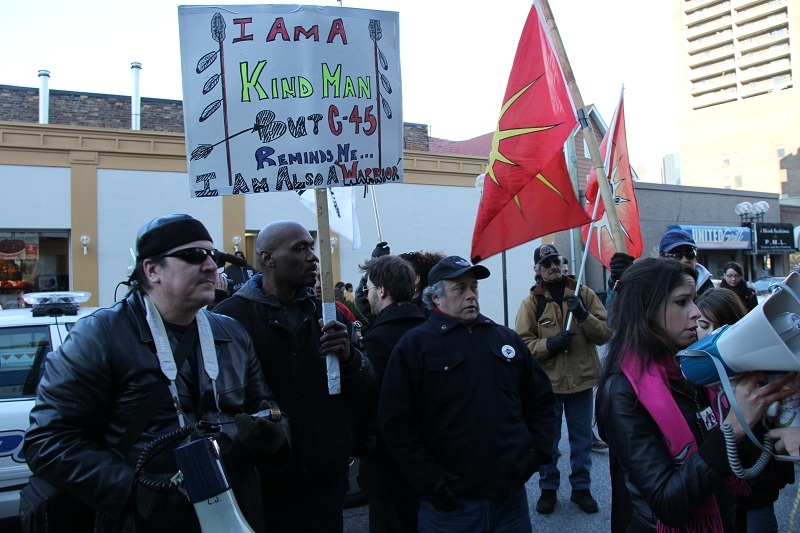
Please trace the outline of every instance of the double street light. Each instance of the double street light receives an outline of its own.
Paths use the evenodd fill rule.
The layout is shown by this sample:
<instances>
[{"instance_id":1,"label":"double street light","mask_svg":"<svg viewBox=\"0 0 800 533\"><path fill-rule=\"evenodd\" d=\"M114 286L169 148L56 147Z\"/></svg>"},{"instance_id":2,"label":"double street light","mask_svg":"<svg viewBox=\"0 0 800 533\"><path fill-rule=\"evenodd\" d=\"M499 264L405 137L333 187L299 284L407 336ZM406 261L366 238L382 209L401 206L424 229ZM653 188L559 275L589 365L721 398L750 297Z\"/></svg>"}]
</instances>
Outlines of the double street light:
<instances>
[{"instance_id":1,"label":"double street light","mask_svg":"<svg viewBox=\"0 0 800 533\"><path fill-rule=\"evenodd\" d=\"M765 201L759 201L754 203L746 202L742 202L736 205L734 211L740 218L743 226L748 225L751 231L751 280L756 279L758 275L756 262L757 248L757 223L762 223L764 220L764 216L771 206Z\"/></svg>"}]
</instances>

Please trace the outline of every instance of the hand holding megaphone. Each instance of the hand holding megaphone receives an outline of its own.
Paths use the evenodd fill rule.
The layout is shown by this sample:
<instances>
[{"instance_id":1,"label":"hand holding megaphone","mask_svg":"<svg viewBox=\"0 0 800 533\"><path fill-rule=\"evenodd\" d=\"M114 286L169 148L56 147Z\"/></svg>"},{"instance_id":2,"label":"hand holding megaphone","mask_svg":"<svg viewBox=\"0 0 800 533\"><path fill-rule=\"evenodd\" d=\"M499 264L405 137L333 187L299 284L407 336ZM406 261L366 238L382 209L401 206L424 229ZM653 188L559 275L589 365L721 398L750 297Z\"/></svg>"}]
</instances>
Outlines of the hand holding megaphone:
<instances>
[{"instance_id":1,"label":"hand holding megaphone","mask_svg":"<svg viewBox=\"0 0 800 533\"><path fill-rule=\"evenodd\" d=\"M760 387L763 377L762 372L749 372L739 376L734 391L734 395L744 417L744 422L751 428L758 423L771 404L778 402L793 395L795 391L794 387L788 385L796 379L797 375L793 373L788 373ZM733 411L729 411L723 423L731 425L737 443L741 442L747 433L740 420Z\"/></svg>"}]
</instances>

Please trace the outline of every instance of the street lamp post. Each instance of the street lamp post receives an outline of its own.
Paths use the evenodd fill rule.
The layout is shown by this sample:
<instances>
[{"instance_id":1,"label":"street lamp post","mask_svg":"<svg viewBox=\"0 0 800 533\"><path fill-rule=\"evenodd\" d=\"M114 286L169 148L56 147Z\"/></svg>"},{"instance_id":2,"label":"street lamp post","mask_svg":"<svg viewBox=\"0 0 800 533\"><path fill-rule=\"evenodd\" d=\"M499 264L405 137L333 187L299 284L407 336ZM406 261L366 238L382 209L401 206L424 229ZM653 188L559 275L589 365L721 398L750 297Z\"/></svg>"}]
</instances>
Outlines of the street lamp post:
<instances>
[{"instance_id":1,"label":"street lamp post","mask_svg":"<svg viewBox=\"0 0 800 533\"><path fill-rule=\"evenodd\" d=\"M751 275L750 279L753 280L758 277L757 266L757 224L764 222L764 215L770 208L769 204L765 201L759 201L754 203L744 202L737 204L734 210L736 214L740 216L742 226L746 225L750 228L751 234Z\"/></svg>"}]
</instances>

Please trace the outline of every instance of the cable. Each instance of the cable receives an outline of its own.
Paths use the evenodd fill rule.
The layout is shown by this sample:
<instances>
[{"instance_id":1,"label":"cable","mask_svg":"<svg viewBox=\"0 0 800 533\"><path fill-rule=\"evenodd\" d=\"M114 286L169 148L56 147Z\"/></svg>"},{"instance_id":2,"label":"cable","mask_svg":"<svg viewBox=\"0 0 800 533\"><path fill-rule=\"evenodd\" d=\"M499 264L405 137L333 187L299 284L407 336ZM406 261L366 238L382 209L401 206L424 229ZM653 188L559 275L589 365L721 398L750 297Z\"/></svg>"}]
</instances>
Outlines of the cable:
<instances>
[{"instance_id":1,"label":"cable","mask_svg":"<svg viewBox=\"0 0 800 533\"><path fill-rule=\"evenodd\" d=\"M752 479L759 475L767 465L772 456L773 444L765 434L763 449L759 457L752 467L745 469L742 467L738 452L737 445L735 441L734 432L731 424L724 423L720 426L725 439L727 455L732 472L738 477L744 479Z\"/></svg>"}]
</instances>

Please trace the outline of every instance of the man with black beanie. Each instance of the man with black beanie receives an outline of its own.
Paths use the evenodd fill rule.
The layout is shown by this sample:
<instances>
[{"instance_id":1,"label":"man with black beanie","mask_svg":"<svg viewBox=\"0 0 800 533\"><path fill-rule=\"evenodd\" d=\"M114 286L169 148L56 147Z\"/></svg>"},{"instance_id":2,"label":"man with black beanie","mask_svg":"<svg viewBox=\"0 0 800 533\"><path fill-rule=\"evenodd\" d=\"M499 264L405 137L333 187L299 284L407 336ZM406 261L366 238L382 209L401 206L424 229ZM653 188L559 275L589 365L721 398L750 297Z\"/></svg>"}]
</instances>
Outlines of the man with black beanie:
<instances>
[{"instance_id":1,"label":"man with black beanie","mask_svg":"<svg viewBox=\"0 0 800 533\"><path fill-rule=\"evenodd\" d=\"M107 309L101 309L77 322L59 349L48 356L24 444L25 457L34 474L96 510L95 532L201 532L201 528L190 501L172 485L168 491L163 484L178 472L171 453L173 446L167 446L142 468L149 478L161 480L162 491L137 477L137 462L143 449L157 437L201 420L217 423L229 444L221 455L230 483L244 516L255 531L266 531L260 495L258 466L269 469L285 467L290 456L286 419L254 418L249 414L278 407L266 381L247 332L236 320L204 310L214 300L218 253L204 224L188 215L174 214L156 217L141 226L136 239L136 265L130 279L131 291L124 300ZM126 428L144 415L144 429L135 434L128 451L117 450L121 440L129 440ZM55 524L68 531L70 524Z\"/></svg>"},{"instance_id":2,"label":"man with black beanie","mask_svg":"<svg viewBox=\"0 0 800 533\"><path fill-rule=\"evenodd\" d=\"M583 284L576 295L577 281L562 274L560 254L553 245L542 245L534 251L534 272L537 280L528 297L522 302L516 317L515 328L550 378L555 396L555 427L552 454L557 458L562 424L562 415L566 414L569 435L571 472L569 478L572 489L571 499L586 513L598 512L598 507L590 492L593 392L598 380L600 367L596 346L608 342L612 332L605 323L606 311L596 294ZM556 495L560 482L560 473L556 461L541 468L539 481L541 496L536 505L537 512L544 514L553 513L557 500ZM566 328L570 314L572 318L570 328Z\"/></svg>"}]
</instances>

